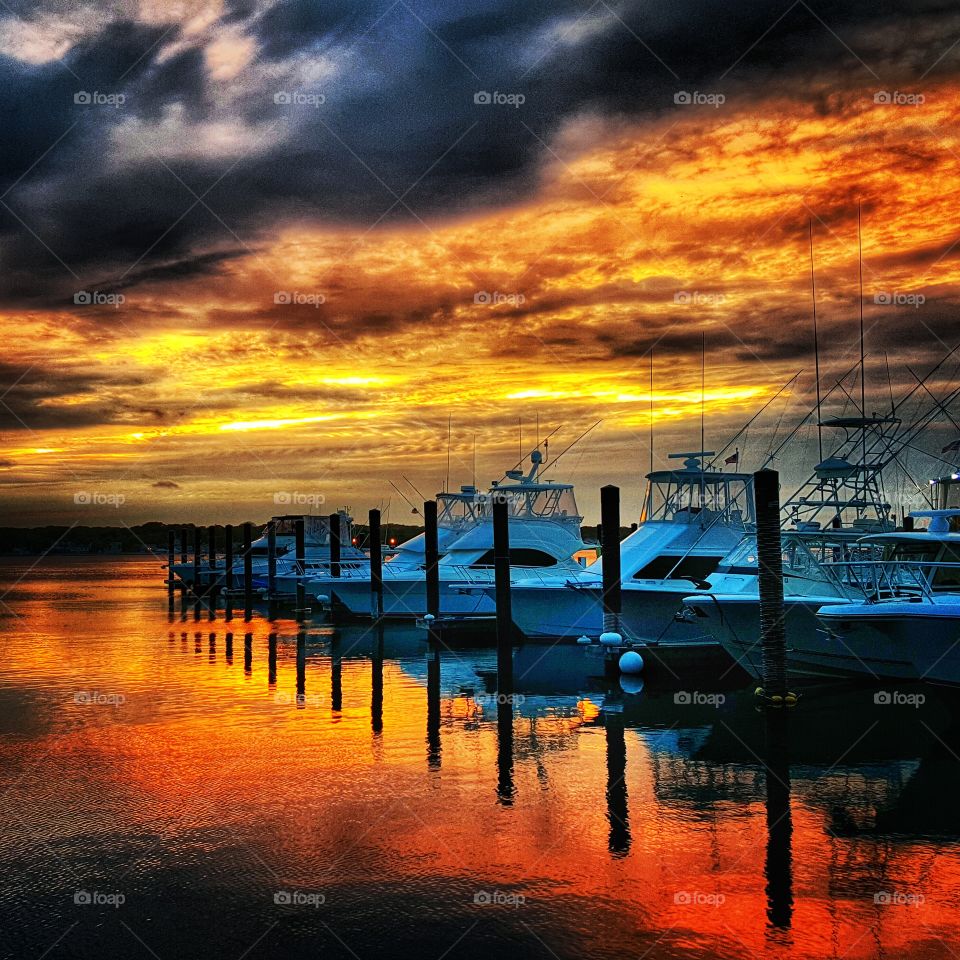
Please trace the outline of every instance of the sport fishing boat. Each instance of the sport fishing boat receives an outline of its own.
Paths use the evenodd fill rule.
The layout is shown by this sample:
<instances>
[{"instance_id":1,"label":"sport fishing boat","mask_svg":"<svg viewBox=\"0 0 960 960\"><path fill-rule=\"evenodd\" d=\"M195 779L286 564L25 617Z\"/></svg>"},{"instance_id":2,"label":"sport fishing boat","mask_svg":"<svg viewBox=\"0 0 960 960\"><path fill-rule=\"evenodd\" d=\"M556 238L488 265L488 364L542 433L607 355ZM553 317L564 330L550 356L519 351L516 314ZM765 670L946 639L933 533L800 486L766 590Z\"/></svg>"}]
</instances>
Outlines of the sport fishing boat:
<instances>
[{"instance_id":1,"label":"sport fishing boat","mask_svg":"<svg viewBox=\"0 0 960 960\"><path fill-rule=\"evenodd\" d=\"M834 606L867 600L863 578L857 575L858 565L870 565L882 555L884 536L899 536L883 492L883 474L929 421L926 415L907 428L894 416L865 418L854 417L825 420L822 425L843 429L846 435L837 449L815 467L814 473L784 505L784 529L782 533L785 625L788 668L795 674L823 675L833 663L835 672L860 673L859 669L847 670L848 662L836 642L831 642L820 628L819 614ZM743 542L719 567L704 590L683 599L684 618L712 635L747 672L759 679L762 671L760 612L755 539Z\"/></svg>"},{"instance_id":2,"label":"sport fishing boat","mask_svg":"<svg viewBox=\"0 0 960 960\"><path fill-rule=\"evenodd\" d=\"M863 540L883 550L879 559L841 564L851 578L860 582L864 599L821 607L817 615L824 630L828 653L814 657L804 657L801 665L805 672L856 674L877 679L925 680L952 685L960 684L960 535L957 531L960 508L914 512L913 517L931 518L926 531L904 531L870 536Z\"/></svg>"},{"instance_id":3,"label":"sport fishing boat","mask_svg":"<svg viewBox=\"0 0 960 960\"><path fill-rule=\"evenodd\" d=\"M720 471L703 465L705 458L715 456L711 451L671 454L670 459L683 459L683 468L648 473L643 523L620 544L622 587L622 630L633 639L657 637L672 620L683 597L690 592L691 582L702 582L753 527L752 474ZM529 640L574 640L583 635L597 635L603 630L602 597L602 560L597 560L586 568L517 577L512 587L513 621Z\"/></svg>"},{"instance_id":4,"label":"sport fishing boat","mask_svg":"<svg viewBox=\"0 0 960 960\"><path fill-rule=\"evenodd\" d=\"M491 618L495 613L494 602L480 588L494 583L492 502L495 497L507 503L512 572L519 579L529 571L548 569L570 576L581 567L577 558L591 551L580 535L582 518L577 509L573 485L540 478L543 457L538 449L530 453L531 466L527 474L518 469L507 472L505 481L495 482L486 495L476 495L476 523L441 544L438 568L440 583L440 616L464 619ZM413 620L426 614L425 562L421 553L415 563L388 561L382 567L384 617ZM356 617L369 618L371 611L371 592L368 568L357 573L313 581L309 586L311 594Z\"/></svg>"},{"instance_id":5,"label":"sport fishing boat","mask_svg":"<svg viewBox=\"0 0 960 960\"><path fill-rule=\"evenodd\" d=\"M436 495L438 510L437 521L439 550L442 554L449 543L457 539L479 522L482 515L485 495L471 485L463 485L458 492L441 492ZM338 595L356 591L366 597L366 606L355 616L370 615L371 587L369 558L365 556L362 561L341 567L338 577L333 577L329 566L322 570L315 570L307 580L306 591L327 607L331 602L332 589L336 585ZM394 554L384 562L383 571L409 572L414 576L420 576L425 568L425 533L420 533L399 545Z\"/></svg>"}]
</instances>

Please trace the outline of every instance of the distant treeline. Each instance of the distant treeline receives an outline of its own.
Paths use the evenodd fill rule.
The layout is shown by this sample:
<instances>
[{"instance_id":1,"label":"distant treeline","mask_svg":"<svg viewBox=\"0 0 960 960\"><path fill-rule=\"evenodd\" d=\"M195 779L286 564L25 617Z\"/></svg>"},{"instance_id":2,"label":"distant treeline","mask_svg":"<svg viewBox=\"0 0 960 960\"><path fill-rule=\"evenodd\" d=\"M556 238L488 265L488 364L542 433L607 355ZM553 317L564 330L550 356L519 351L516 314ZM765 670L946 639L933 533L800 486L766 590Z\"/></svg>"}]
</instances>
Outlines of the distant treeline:
<instances>
[{"instance_id":1,"label":"distant treeline","mask_svg":"<svg viewBox=\"0 0 960 960\"><path fill-rule=\"evenodd\" d=\"M0 553L25 555L56 554L109 554L166 552L168 543L168 531L172 529L176 536L176 550L180 550L181 530L189 530L188 546L192 551L194 526L190 524L167 524L159 522L149 522L131 527L48 526L31 528L0 527ZM382 524L382 534L387 544L399 544L421 532L423 527L402 524ZM366 525L356 523L353 527L353 536L360 548L366 546L368 530ZM232 537L235 548L242 546L243 536L242 522L232 526ZM214 525L218 552L222 552L225 544L225 529L223 525ZM582 529L583 539L589 543L597 540L597 527L589 526ZM208 549L208 526L200 526L203 551ZM266 523L252 522L254 539L259 535ZM622 527L621 536L625 536L631 531Z\"/></svg>"},{"instance_id":2,"label":"distant treeline","mask_svg":"<svg viewBox=\"0 0 960 960\"><path fill-rule=\"evenodd\" d=\"M0 553L25 555L54 554L106 554L166 552L168 543L168 531L173 530L176 537L176 550L180 550L181 530L189 530L188 545L192 551L194 524L167 524L160 522L149 522L131 527L48 526L31 528L0 527ZM400 543L418 533L422 528L398 524L384 524L382 529L385 538ZM233 525L232 538L235 548L243 546L242 522ZM354 525L353 534L360 546L365 545L367 534L366 525ZM225 544L225 526L214 525L218 552L222 552ZM202 549L207 550L208 526L200 526ZM259 536L266 521L252 522L254 539Z\"/></svg>"}]
</instances>

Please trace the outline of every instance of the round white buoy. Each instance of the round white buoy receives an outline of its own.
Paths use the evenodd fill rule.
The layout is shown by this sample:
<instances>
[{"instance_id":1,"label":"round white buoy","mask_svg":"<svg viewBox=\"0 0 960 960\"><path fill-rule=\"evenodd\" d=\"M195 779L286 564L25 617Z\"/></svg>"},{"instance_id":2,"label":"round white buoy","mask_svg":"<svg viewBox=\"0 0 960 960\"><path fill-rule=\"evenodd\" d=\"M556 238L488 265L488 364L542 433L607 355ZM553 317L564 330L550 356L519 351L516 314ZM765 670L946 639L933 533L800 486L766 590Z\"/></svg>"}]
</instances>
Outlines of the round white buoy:
<instances>
[{"instance_id":1,"label":"round white buoy","mask_svg":"<svg viewBox=\"0 0 960 960\"><path fill-rule=\"evenodd\" d=\"M624 652L619 661L619 669L622 674L633 675L641 673L644 667L644 663L643 659L639 653L632 650Z\"/></svg>"},{"instance_id":2,"label":"round white buoy","mask_svg":"<svg viewBox=\"0 0 960 960\"><path fill-rule=\"evenodd\" d=\"M591 638L585 635L581 635L576 641L577 644L582 645L588 645L592 643Z\"/></svg>"},{"instance_id":3,"label":"round white buoy","mask_svg":"<svg viewBox=\"0 0 960 960\"><path fill-rule=\"evenodd\" d=\"M621 675L619 682L623 692L629 695L636 695L641 693L644 688L644 682L643 677L627 675Z\"/></svg>"},{"instance_id":4,"label":"round white buoy","mask_svg":"<svg viewBox=\"0 0 960 960\"><path fill-rule=\"evenodd\" d=\"M613 632L603 632L599 637L599 641L602 645L615 646L622 644L622 637L619 633Z\"/></svg>"},{"instance_id":5,"label":"round white buoy","mask_svg":"<svg viewBox=\"0 0 960 960\"><path fill-rule=\"evenodd\" d=\"M433 622L435 619L434 615L428 613L424 616L424 620L427 622Z\"/></svg>"},{"instance_id":6,"label":"round white buoy","mask_svg":"<svg viewBox=\"0 0 960 960\"><path fill-rule=\"evenodd\" d=\"M326 595L319 595L315 598L321 603L330 603L330 598Z\"/></svg>"}]
</instances>

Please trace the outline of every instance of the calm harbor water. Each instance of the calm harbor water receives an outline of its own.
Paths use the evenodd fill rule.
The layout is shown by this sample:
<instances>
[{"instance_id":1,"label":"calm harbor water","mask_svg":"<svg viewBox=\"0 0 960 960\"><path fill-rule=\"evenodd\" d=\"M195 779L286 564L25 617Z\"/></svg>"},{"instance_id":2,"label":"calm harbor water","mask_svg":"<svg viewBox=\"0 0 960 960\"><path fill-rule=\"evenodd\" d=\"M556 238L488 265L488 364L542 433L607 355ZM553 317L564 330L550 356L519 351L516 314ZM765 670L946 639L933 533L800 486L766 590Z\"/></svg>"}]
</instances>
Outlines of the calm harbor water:
<instances>
[{"instance_id":1,"label":"calm harbor water","mask_svg":"<svg viewBox=\"0 0 960 960\"><path fill-rule=\"evenodd\" d=\"M257 613L251 623L179 609L169 618L159 562L152 559L49 559L0 561L0 753L3 955L15 957L310 958L671 957L956 957L960 947L960 703L934 688L879 689L838 685L810 688L785 720L769 728L749 689L624 690L606 680L591 650L524 646L515 654L516 696L513 705L497 704L493 650L443 650L434 658L415 629L387 627L381 655L370 630L308 622L298 645L298 624Z\"/></svg>"}]
</instances>

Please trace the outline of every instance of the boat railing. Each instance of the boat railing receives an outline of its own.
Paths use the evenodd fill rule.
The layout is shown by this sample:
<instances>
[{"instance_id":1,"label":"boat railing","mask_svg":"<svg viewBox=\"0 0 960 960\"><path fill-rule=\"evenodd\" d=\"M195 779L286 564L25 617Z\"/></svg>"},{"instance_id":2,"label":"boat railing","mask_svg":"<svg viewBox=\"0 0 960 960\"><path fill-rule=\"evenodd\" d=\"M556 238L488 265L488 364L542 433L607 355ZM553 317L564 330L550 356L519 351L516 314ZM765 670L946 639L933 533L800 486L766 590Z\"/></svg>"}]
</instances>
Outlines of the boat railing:
<instances>
[{"instance_id":1,"label":"boat railing","mask_svg":"<svg viewBox=\"0 0 960 960\"><path fill-rule=\"evenodd\" d=\"M931 600L936 593L951 589L960 590L960 562L905 560L883 560L845 561L841 560L823 564L834 573L838 573L841 579L860 590L871 601L910 597ZM937 577L942 571L954 571L954 575L948 579Z\"/></svg>"}]
</instances>

